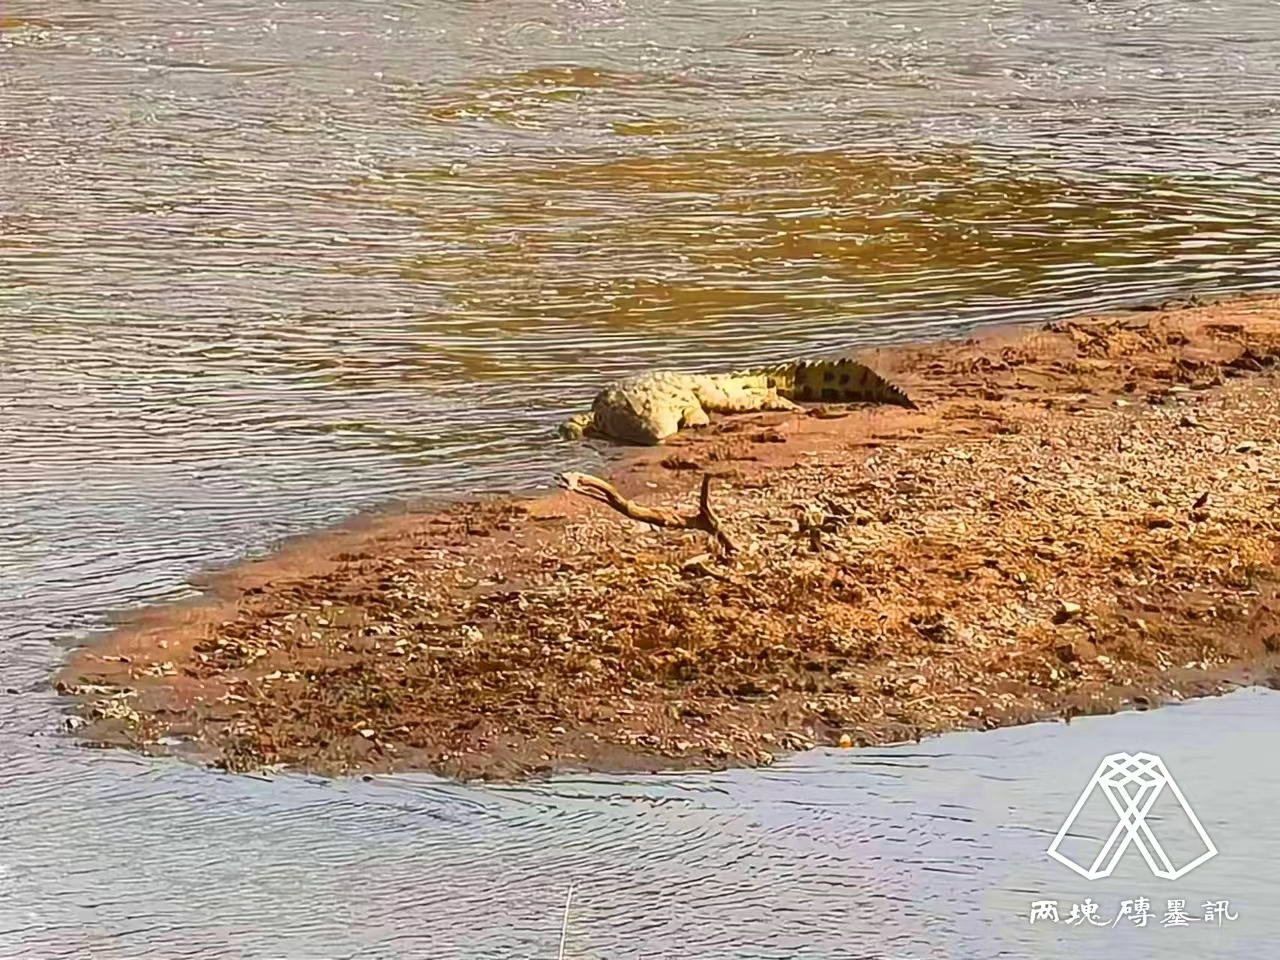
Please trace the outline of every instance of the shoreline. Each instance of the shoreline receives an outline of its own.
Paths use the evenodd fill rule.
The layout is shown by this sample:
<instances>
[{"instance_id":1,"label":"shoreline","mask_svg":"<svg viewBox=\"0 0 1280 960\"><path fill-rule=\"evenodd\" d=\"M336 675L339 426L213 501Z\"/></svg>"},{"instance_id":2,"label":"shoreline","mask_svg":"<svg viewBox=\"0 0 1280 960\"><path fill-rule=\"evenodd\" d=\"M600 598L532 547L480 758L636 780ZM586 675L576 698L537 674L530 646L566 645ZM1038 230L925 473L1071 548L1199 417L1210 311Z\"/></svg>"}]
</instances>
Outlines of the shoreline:
<instances>
[{"instance_id":1,"label":"shoreline","mask_svg":"<svg viewBox=\"0 0 1280 960\"><path fill-rule=\"evenodd\" d=\"M509 779L560 771L639 771L768 764L777 754L823 744L881 745L942 733L1151 706L1255 683L1280 683L1280 296L1254 294L1201 305L1140 308L1083 320L990 329L964 340L874 348L854 355L906 389L921 410L862 407L720 417L657 448L639 448L610 463L606 479L644 505L690 512L703 476L711 475L711 504L743 550L721 558L706 533L650 528L574 492L496 496L391 513L361 514L331 530L287 540L274 554L198 577L203 596L130 614L112 633L72 653L55 681L78 706L69 723L87 742L176 755L235 771L287 767L325 775L417 769L457 778Z\"/></svg>"}]
</instances>

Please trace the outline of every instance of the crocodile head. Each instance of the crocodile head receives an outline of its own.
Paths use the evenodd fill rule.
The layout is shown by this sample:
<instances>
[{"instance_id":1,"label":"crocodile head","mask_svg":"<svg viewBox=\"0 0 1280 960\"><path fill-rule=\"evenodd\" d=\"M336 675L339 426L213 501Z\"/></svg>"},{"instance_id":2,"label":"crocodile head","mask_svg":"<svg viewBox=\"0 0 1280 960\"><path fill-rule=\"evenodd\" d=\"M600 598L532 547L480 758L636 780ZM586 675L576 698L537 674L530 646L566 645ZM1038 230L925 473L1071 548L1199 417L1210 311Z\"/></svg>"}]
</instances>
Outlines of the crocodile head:
<instances>
[{"instance_id":1,"label":"crocodile head","mask_svg":"<svg viewBox=\"0 0 1280 960\"><path fill-rule=\"evenodd\" d=\"M594 421L594 415L589 412L572 416L558 428L558 432L561 437L568 440L579 440L590 430Z\"/></svg>"}]
</instances>

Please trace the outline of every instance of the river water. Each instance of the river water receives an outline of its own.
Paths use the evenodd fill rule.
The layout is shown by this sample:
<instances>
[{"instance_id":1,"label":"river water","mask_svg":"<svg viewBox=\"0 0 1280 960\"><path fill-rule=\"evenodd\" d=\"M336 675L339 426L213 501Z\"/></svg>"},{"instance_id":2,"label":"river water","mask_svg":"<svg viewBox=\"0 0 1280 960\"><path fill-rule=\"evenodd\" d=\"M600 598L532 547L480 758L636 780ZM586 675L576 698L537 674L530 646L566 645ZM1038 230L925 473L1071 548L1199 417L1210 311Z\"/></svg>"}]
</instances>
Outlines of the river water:
<instances>
[{"instance_id":1,"label":"river water","mask_svg":"<svg viewBox=\"0 0 1280 960\"><path fill-rule=\"evenodd\" d=\"M16 957L553 957L567 885L577 879L566 957L1064 957L1122 948L1137 957L1259 957L1280 940L1277 877L1275 694L1256 692L1152 714L951 738L904 750L804 755L766 772L470 790L418 778L333 783L224 777L167 762L85 750L65 739L48 681L65 645L89 637L112 611L189 595L188 576L379 504L541 484L592 455L554 442L552 428L606 376L659 363L701 369L1096 310L1183 293L1280 287L1280 6L1272 0L995 0L837 5L798 0L744 3L644 0L0 0L0 955ZM1130 874L1135 896L1230 899L1237 921L1159 929L1029 924L1030 899L1127 896L1119 879L1085 882L1042 852L1104 754L1159 751L1223 852L1178 883Z\"/></svg>"}]
</instances>

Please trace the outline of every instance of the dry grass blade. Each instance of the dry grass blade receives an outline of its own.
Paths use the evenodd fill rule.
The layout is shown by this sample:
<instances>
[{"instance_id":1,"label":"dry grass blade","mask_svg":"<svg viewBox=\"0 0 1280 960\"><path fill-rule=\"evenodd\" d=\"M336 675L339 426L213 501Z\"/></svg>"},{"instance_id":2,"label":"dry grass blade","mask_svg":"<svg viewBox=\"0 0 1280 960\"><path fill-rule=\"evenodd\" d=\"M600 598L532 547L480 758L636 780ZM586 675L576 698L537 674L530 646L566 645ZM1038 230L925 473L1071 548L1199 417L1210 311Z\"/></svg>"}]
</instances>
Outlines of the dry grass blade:
<instances>
[{"instance_id":1,"label":"dry grass blade","mask_svg":"<svg viewBox=\"0 0 1280 960\"><path fill-rule=\"evenodd\" d=\"M558 955L558 960L564 960L564 955L567 933L567 927L570 907L575 886L571 883L567 894L562 923L562 927Z\"/></svg>"}]
</instances>

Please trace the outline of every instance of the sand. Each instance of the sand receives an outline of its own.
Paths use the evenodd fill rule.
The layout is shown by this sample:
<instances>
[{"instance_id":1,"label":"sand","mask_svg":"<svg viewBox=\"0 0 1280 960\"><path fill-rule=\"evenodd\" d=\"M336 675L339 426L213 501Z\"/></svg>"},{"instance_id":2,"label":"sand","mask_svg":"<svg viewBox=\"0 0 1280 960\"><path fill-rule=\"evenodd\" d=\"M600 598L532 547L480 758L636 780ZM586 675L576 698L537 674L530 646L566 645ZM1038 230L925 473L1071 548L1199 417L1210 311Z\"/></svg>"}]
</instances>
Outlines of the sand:
<instances>
[{"instance_id":1,"label":"sand","mask_svg":"<svg viewBox=\"0 0 1280 960\"><path fill-rule=\"evenodd\" d=\"M200 601L149 609L100 642L73 653L57 682L76 707L70 722L87 741L183 756L234 771L289 768L329 775L420 768L451 777L509 779L569 770L649 770L767 764L780 754L820 745L893 743L945 732L1140 708L1253 683L1280 684L1280 297L1253 297L986 332L972 340L883 348L858 355L910 392L920 411L868 406L726 417L653 448L630 450L607 479L643 505L696 513L699 484L710 475L710 502L737 551L730 553L703 531L653 528L572 491L534 498L491 498L418 513L367 517L211 577Z\"/></svg>"}]
</instances>

